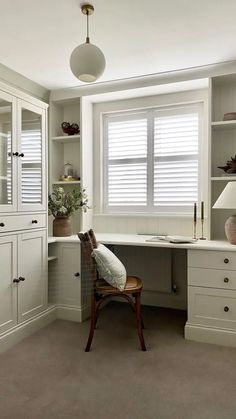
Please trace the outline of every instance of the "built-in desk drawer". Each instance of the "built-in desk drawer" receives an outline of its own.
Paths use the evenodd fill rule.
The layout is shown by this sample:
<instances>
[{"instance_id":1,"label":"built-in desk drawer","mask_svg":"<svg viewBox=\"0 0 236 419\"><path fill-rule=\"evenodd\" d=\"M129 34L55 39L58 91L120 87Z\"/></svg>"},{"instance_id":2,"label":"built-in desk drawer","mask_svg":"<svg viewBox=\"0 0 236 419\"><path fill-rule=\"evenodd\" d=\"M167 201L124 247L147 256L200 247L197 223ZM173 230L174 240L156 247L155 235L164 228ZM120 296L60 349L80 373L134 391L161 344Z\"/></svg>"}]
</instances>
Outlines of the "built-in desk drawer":
<instances>
[{"instance_id":1,"label":"built-in desk drawer","mask_svg":"<svg viewBox=\"0 0 236 419\"><path fill-rule=\"evenodd\" d=\"M210 268L211 269L219 269L236 270L236 252L230 251L229 252L225 251L216 251L194 250L188 250L188 267Z\"/></svg>"},{"instance_id":2,"label":"built-in desk drawer","mask_svg":"<svg viewBox=\"0 0 236 419\"><path fill-rule=\"evenodd\" d=\"M188 268L188 285L203 287L221 288L226 289L236 290L236 271L211 269L201 268Z\"/></svg>"},{"instance_id":3,"label":"built-in desk drawer","mask_svg":"<svg viewBox=\"0 0 236 419\"><path fill-rule=\"evenodd\" d=\"M188 288L188 320L191 324L215 327L229 329L236 329L236 291L206 288L190 286Z\"/></svg>"},{"instance_id":4,"label":"built-in desk drawer","mask_svg":"<svg viewBox=\"0 0 236 419\"><path fill-rule=\"evenodd\" d=\"M21 215L1 216L0 217L0 233L5 232L21 230L33 229L46 227L47 219L47 215L45 214L19 214Z\"/></svg>"}]
</instances>

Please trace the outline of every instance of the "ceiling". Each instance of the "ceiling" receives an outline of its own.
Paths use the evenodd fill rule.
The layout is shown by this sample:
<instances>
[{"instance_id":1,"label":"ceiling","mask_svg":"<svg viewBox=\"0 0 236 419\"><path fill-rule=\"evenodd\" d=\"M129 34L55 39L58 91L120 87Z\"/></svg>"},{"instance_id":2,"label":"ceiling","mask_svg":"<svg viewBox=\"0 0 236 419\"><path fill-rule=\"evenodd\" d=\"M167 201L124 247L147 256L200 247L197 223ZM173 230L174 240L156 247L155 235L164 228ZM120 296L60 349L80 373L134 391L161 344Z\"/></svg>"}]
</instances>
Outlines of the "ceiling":
<instances>
[{"instance_id":1,"label":"ceiling","mask_svg":"<svg viewBox=\"0 0 236 419\"><path fill-rule=\"evenodd\" d=\"M236 9L236 0L145 0L91 0L96 12L90 17L90 36L91 42L100 47L105 54L107 63L105 71L99 82L128 78L227 61L236 60L236 27L235 23ZM84 85L74 77L69 67L70 54L75 47L85 41L86 23L86 17L81 13L78 0L1 0L0 51L0 62L30 79L49 89L54 89Z\"/></svg>"}]
</instances>

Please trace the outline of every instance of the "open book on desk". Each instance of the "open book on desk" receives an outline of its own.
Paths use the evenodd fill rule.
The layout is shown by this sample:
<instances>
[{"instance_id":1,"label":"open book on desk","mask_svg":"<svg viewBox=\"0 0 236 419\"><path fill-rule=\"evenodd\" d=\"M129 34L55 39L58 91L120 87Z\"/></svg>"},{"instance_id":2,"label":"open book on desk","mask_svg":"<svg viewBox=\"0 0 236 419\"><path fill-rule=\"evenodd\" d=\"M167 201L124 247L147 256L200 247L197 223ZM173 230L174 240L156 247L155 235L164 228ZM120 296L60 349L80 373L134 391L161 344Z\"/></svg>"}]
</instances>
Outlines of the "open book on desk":
<instances>
[{"instance_id":1,"label":"open book on desk","mask_svg":"<svg viewBox=\"0 0 236 419\"><path fill-rule=\"evenodd\" d=\"M193 243L197 242L197 239L185 236L174 236L168 235L164 236L158 235L160 236L155 236L151 238L146 240L146 242L157 242L162 241L172 243L180 243L178 244L185 243Z\"/></svg>"}]
</instances>

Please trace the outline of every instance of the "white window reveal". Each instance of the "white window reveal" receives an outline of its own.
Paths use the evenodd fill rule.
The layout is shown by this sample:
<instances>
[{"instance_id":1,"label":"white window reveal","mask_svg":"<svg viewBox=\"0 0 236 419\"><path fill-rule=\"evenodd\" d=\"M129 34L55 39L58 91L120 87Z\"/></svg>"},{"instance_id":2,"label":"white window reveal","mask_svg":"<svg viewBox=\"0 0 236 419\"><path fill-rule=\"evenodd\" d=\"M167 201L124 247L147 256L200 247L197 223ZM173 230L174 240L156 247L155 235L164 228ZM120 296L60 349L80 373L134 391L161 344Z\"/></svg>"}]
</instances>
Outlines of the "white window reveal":
<instances>
[{"instance_id":1,"label":"white window reveal","mask_svg":"<svg viewBox=\"0 0 236 419\"><path fill-rule=\"evenodd\" d=\"M200 192L200 162L202 113L201 115L202 104L187 105L148 110L130 113L117 114L108 114L104 116L104 211L110 213L139 212L172 213L187 213L192 211L193 202L199 202Z\"/></svg>"}]
</instances>

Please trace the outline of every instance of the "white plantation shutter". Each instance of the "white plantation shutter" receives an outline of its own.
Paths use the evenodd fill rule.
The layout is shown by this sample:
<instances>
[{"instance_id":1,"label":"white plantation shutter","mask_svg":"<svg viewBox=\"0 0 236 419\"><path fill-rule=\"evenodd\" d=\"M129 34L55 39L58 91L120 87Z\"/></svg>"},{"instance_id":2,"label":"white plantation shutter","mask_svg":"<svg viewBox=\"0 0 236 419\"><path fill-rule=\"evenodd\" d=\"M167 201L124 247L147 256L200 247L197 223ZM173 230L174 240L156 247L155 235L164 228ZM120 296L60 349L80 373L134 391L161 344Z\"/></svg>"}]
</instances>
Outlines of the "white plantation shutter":
<instances>
[{"instance_id":1,"label":"white plantation shutter","mask_svg":"<svg viewBox=\"0 0 236 419\"><path fill-rule=\"evenodd\" d=\"M179 209L186 211L191 208L194 202L198 201L199 165L199 107L186 107L169 110L155 112L154 117L154 179L153 204L158 209L168 211L169 208L175 211Z\"/></svg>"},{"instance_id":2,"label":"white plantation shutter","mask_svg":"<svg viewBox=\"0 0 236 419\"><path fill-rule=\"evenodd\" d=\"M138 113L134 115L115 117L111 116L105 120L105 129L107 133L106 140L106 173L105 178L106 184L105 188L107 192L107 206L114 209L124 207L128 210L135 207L145 207L147 204L147 122L146 113Z\"/></svg>"},{"instance_id":3,"label":"white plantation shutter","mask_svg":"<svg viewBox=\"0 0 236 419\"><path fill-rule=\"evenodd\" d=\"M199 162L200 148L199 144L201 117L201 104L193 105L178 106L127 114L127 113L116 115L112 114L104 116L104 156L105 160L104 181L104 212L126 212L131 211L172 213L176 212L183 213L192 211L192 205L199 200Z\"/></svg>"}]
</instances>

